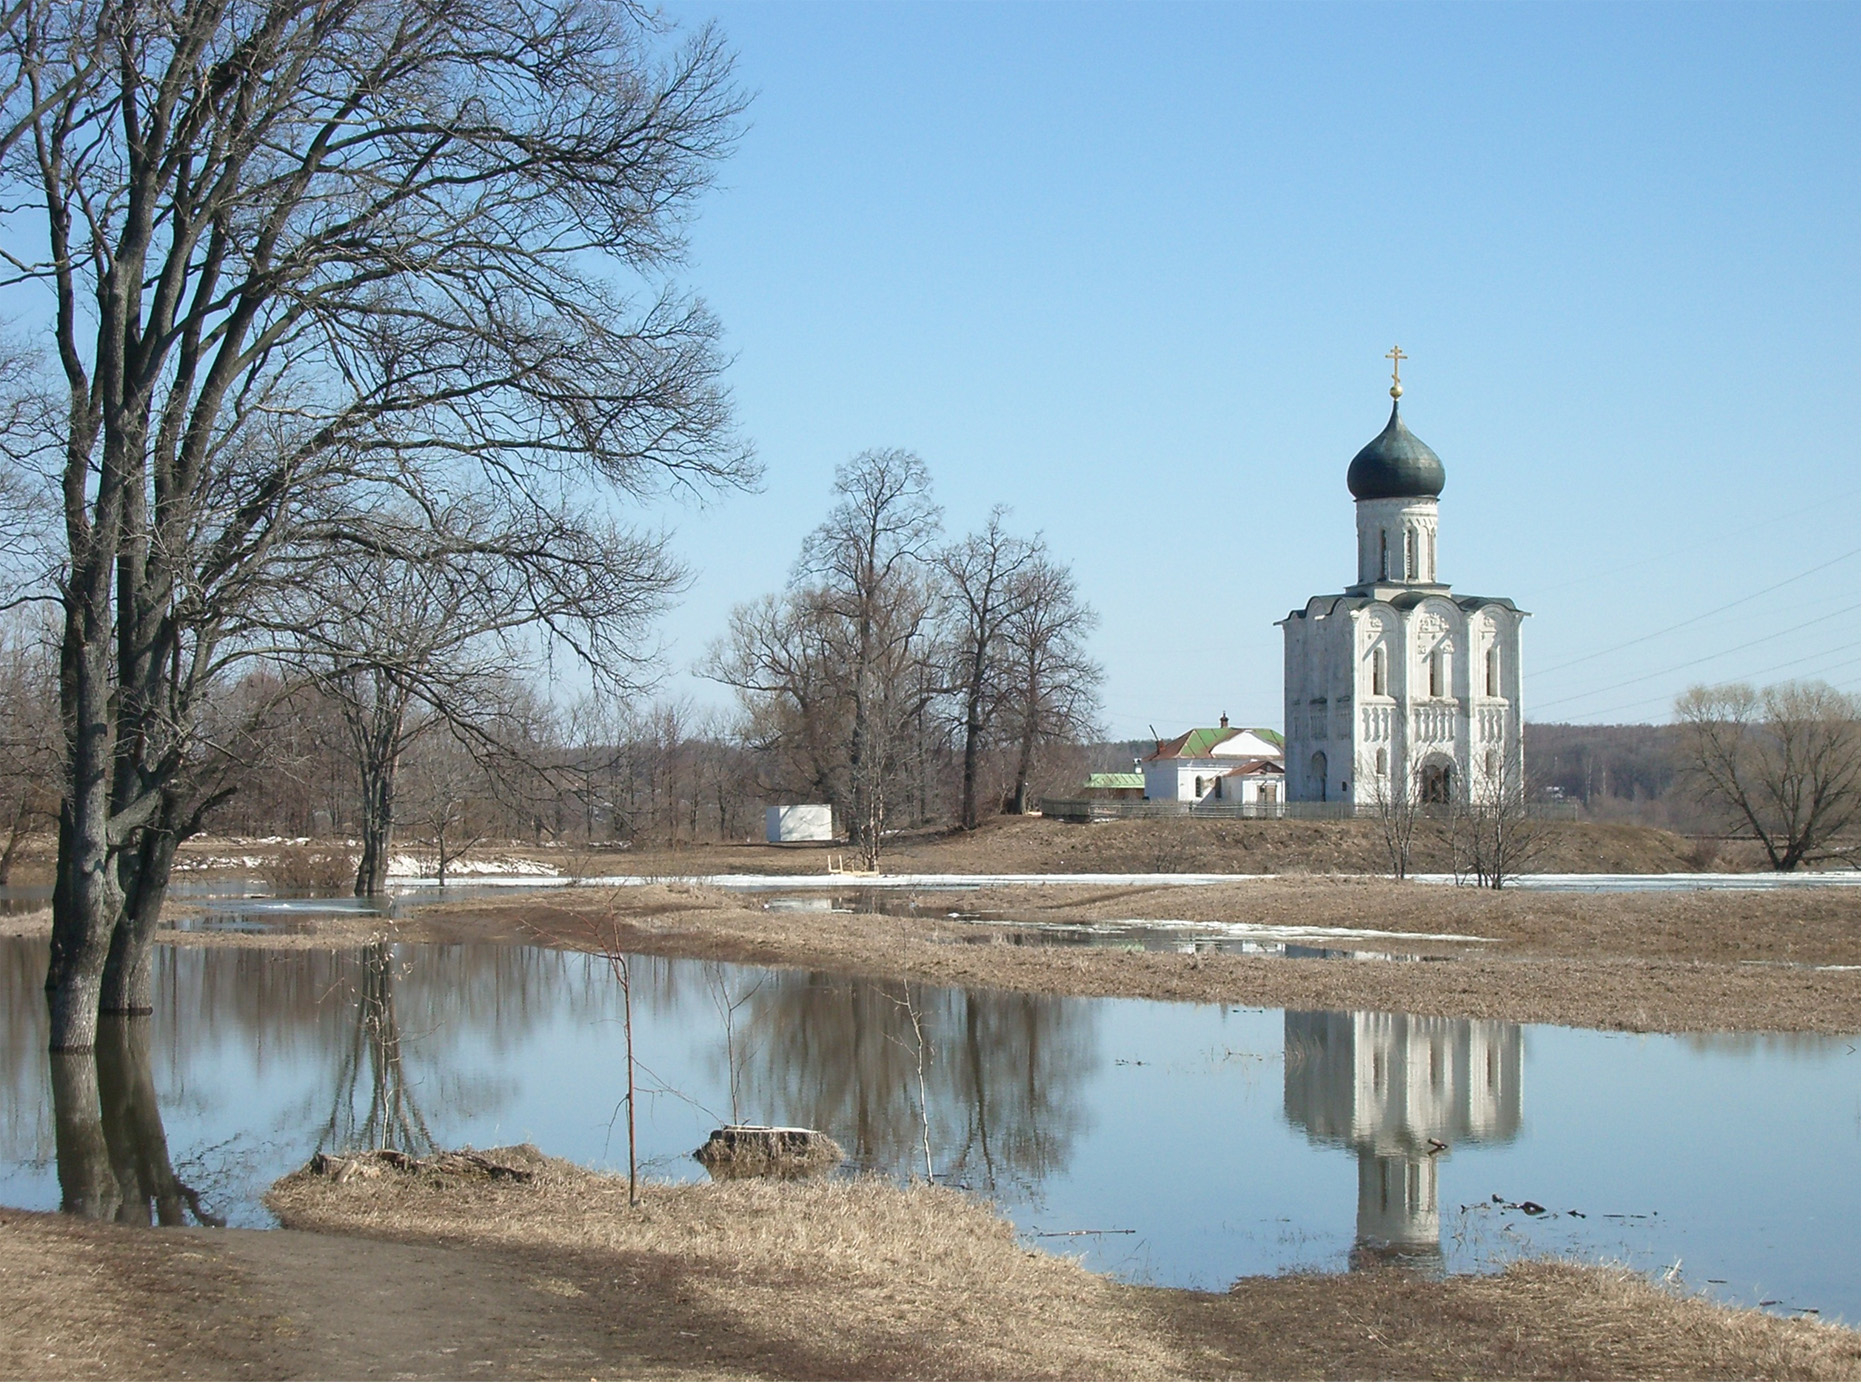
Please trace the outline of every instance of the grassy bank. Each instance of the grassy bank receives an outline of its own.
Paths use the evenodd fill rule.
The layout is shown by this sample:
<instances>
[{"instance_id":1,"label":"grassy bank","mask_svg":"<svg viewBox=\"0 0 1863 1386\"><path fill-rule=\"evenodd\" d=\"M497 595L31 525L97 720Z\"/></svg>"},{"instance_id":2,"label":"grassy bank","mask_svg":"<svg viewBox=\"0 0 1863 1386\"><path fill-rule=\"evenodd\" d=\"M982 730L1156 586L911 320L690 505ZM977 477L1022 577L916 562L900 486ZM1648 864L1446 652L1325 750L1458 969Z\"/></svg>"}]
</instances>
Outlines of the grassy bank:
<instances>
[{"instance_id":1,"label":"grassy bank","mask_svg":"<svg viewBox=\"0 0 1863 1386\"><path fill-rule=\"evenodd\" d=\"M1165 819L1078 824L1033 817L987 819L977 831L911 830L888 836L884 868L895 873L930 872L1049 874L1059 872L1384 873L1389 864L1378 823L1368 821ZM527 843L482 844L474 856L528 859L576 876L824 873L831 859L850 855L845 844L771 847L761 843L700 843L681 846L589 847ZM1656 873L1707 869L1742 870L1758 865L1759 857L1739 844L1720 844L1714 852L1671 832L1634 825L1549 821L1535 869L1556 872ZM255 876L287 886L309 873L325 884L343 885L348 872L310 863L349 848L340 843L301 845L203 836L184 843L176 860L179 872ZM54 842L43 835L27 844L14 873L18 884L50 882ZM1423 873L1450 869L1444 848L1427 826L1417 833L1413 868ZM418 856L420 847L403 842L396 847Z\"/></svg>"},{"instance_id":2,"label":"grassy bank","mask_svg":"<svg viewBox=\"0 0 1863 1386\"><path fill-rule=\"evenodd\" d=\"M1313 877L1206 887L1097 889L1027 886L958 897L924 896L922 916L766 912L746 897L682 885L559 892L496 904L464 903L423 910L408 926L429 938L511 937L516 930L552 946L705 958L964 987L1316 1009L1369 1010L1627 1030L1856 1032L1859 1027L1858 893L1850 888L1771 893L1717 892L1574 894L1481 891L1447 886ZM1354 948L1440 959L1426 963L1013 946L1002 926L943 917L958 904L1034 922L1165 919L1381 929L1397 936L1354 941ZM1468 934L1480 942L1404 936Z\"/></svg>"},{"instance_id":3,"label":"grassy bank","mask_svg":"<svg viewBox=\"0 0 1863 1386\"><path fill-rule=\"evenodd\" d=\"M1311 1009L1368 1010L1621 1030L1856 1033L1860 1025L1858 891L1848 887L1765 892L1715 891L1586 893L1501 892L1360 878L1311 876L1189 887L1022 886L917 897L918 915L765 911L757 897L679 883L612 889L563 889L434 905L392 922L353 913L295 920L292 934L163 931L159 941L185 947L309 949L358 946L386 932L405 941L528 943L589 951L613 949L971 988ZM955 909L1035 924L1165 920L1378 930L1385 936L1329 940L1334 946L1430 961L1333 960L1013 945L1011 926L950 915ZM0 933L49 933L49 911L0 919ZM859 888L823 878L822 890Z\"/></svg>"},{"instance_id":4,"label":"grassy bank","mask_svg":"<svg viewBox=\"0 0 1863 1386\"><path fill-rule=\"evenodd\" d=\"M1221 1295L1125 1286L1017 1242L1006 1222L959 1192L870 1181L648 1186L640 1208L629 1207L625 1183L518 1149L499 1154L529 1180L379 1170L341 1182L303 1172L275 1185L270 1202L292 1233L147 1233L13 1214L0 1221L0 1289L17 1309L0 1332L0 1372L15 1376L351 1374L912 1379L1455 1378L1857 1378L1858 1336L1852 1329L1717 1307L1610 1269L1528 1262L1491 1277L1418 1278L1393 1270L1243 1280ZM283 1256L343 1280L335 1295L276 1271ZM411 1277L445 1277L446 1295L425 1295Z\"/></svg>"}]
</instances>

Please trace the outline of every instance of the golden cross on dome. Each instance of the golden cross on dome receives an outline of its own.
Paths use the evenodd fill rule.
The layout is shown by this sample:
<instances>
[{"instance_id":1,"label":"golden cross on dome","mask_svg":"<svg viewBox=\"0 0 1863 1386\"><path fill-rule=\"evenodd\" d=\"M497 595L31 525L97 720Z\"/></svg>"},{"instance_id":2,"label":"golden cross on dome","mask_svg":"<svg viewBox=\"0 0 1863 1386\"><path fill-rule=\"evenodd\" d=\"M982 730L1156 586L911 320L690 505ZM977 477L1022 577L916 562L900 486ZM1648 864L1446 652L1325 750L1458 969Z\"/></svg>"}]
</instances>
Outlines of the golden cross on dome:
<instances>
[{"instance_id":1,"label":"golden cross on dome","mask_svg":"<svg viewBox=\"0 0 1863 1386\"><path fill-rule=\"evenodd\" d=\"M1393 382L1390 388L1390 394L1394 400L1400 397L1403 392L1399 376L1399 367L1402 360L1409 359L1399 346L1394 345L1390 352L1385 353L1385 357L1393 362Z\"/></svg>"}]
</instances>

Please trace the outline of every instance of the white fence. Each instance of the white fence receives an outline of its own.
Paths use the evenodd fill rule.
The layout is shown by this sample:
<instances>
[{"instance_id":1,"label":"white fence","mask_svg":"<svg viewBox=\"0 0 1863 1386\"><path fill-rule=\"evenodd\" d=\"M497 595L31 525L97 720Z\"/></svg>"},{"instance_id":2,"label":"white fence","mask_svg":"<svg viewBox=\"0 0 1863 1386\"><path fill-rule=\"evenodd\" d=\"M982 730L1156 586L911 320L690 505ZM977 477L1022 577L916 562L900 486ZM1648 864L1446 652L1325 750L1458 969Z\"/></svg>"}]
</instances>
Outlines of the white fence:
<instances>
[{"instance_id":1,"label":"white fence","mask_svg":"<svg viewBox=\"0 0 1863 1386\"><path fill-rule=\"evenodd\" d=\"M1341 820L1356 818L1378 818L1381 812L1376 805L1339 802L1252 803L1043 798L1041 802L1041 816L1075 822L1165 818ZM1540 819L1576 821L1578 806L1570 801L1528 804L1529 816ZM1443 811L1434 805L1419 810L1427 814Z\"/></svg>"}]
</instances>

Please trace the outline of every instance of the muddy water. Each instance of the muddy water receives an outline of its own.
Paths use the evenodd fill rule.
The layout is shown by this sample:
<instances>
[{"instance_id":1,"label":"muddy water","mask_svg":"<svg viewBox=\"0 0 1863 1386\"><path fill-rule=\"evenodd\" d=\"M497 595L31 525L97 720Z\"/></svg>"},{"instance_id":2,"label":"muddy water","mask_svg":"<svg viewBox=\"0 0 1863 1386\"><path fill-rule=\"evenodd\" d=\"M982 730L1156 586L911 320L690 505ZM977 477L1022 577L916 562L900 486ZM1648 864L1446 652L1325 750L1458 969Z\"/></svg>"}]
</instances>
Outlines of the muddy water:
<instances>
[{"instance_id":1,"label":"muddy water","mask_svg":"<svg viewBox=\"0 0 1863 1386\"><path fill-rule=\"evenodd\" d=\"M990 1194L1031 1241L1135 1280L1218 1289L1240 1275L1398 1260L1428 1269L1485 1269L1527 1252L1616 1259L1737 1302L1858 1320L1859 1065L1854 1039L1635 1036L1367 1013L1303 1013L875 985L831 976L644 958L635 960L642 1159L659 1178L703 1178L688 1154L723 1119L810 1125L833 1133L860 1166L903 1178L930 1163L934 1177ZM96 1057L47 1059L44 1048L43 942L0 939L0 1203L140 1221L219 1220L266 1226L262 1189L318 1149L534 1142L552 1153L599 1166L625 1163L619 990L604 960L527 948L382 946L346 952L250 948L162 950L156 1015L106 1029Z\"/></svg>"}]
</instances>

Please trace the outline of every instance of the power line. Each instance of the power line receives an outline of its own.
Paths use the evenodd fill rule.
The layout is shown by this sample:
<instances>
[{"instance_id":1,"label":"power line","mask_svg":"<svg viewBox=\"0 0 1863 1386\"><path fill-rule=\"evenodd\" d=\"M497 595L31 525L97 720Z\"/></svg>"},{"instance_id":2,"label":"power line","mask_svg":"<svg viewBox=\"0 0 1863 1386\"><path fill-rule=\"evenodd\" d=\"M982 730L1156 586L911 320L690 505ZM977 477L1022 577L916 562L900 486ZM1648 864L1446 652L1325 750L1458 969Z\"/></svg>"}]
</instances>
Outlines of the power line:
<instances>
[{"instance_id":1,"label":"power line","mask_svg":"<svg viewBox=\"0 0 1863 1386\"><path fill-rule=\"evenodd\" d=\"M1549 707L1600 695L1714 660L1797 632L1837 616L1863 609L1863 603L1854 603L1849 606L1829 612L1797 626L1778 631L1748 642L1667 668L1582 693L1552 700L1540 706Z\"/></svg>"},{"instance_id":2,"label":"power line","mask_svg":"<svg viewBox=\"0 0 1863 1386\"><path fill-rule=\"evenodd\" d=\"M1700 622L1771 593L1858 555L1862 550L1854 549L1847 553L1771 586L1749 594L1708 612L1681 621L1659 630L1537 672L1537 676L1542 676L1616 652Z\"/></svg>"},{"instance_id":3,"label":"power line","mask_svg":"<svg viewBox=\"0 0 1863 1386\"><path fill-rule=\"evenodd\" d=\"M1716 534L1699 537L1680 547L1634 560L1617 568L1595 571L1562 583L1538 589L1542 594L1565 590L1574 586L1623 573L1685 553L1693 552L1703 544L1738 535L1750 534L1814 511L1829 509L1830 501L1824 500L1757 522L1744 522L1732 529Z\"/></svg>"},{"instance_id":4,"label":"power line","mask_svg":"<svg viewBox=\"0 0 1863 1386\"><path fill-rule=\"evenodd\" d=\"M1854 641L1845 645L1737 676L1729 682L1745 682L1756 680L1806 662L1825 658L1845 650L1863 648L1863 641ZM1646 697L1588 714L1594 719L1657 702L1672 700L1674 695L1666 693ZM1857 663L1854 658L1797 676L1801 678L1821 678L1840 671L1857 672Z\"/></svg>"}]
</instances>

